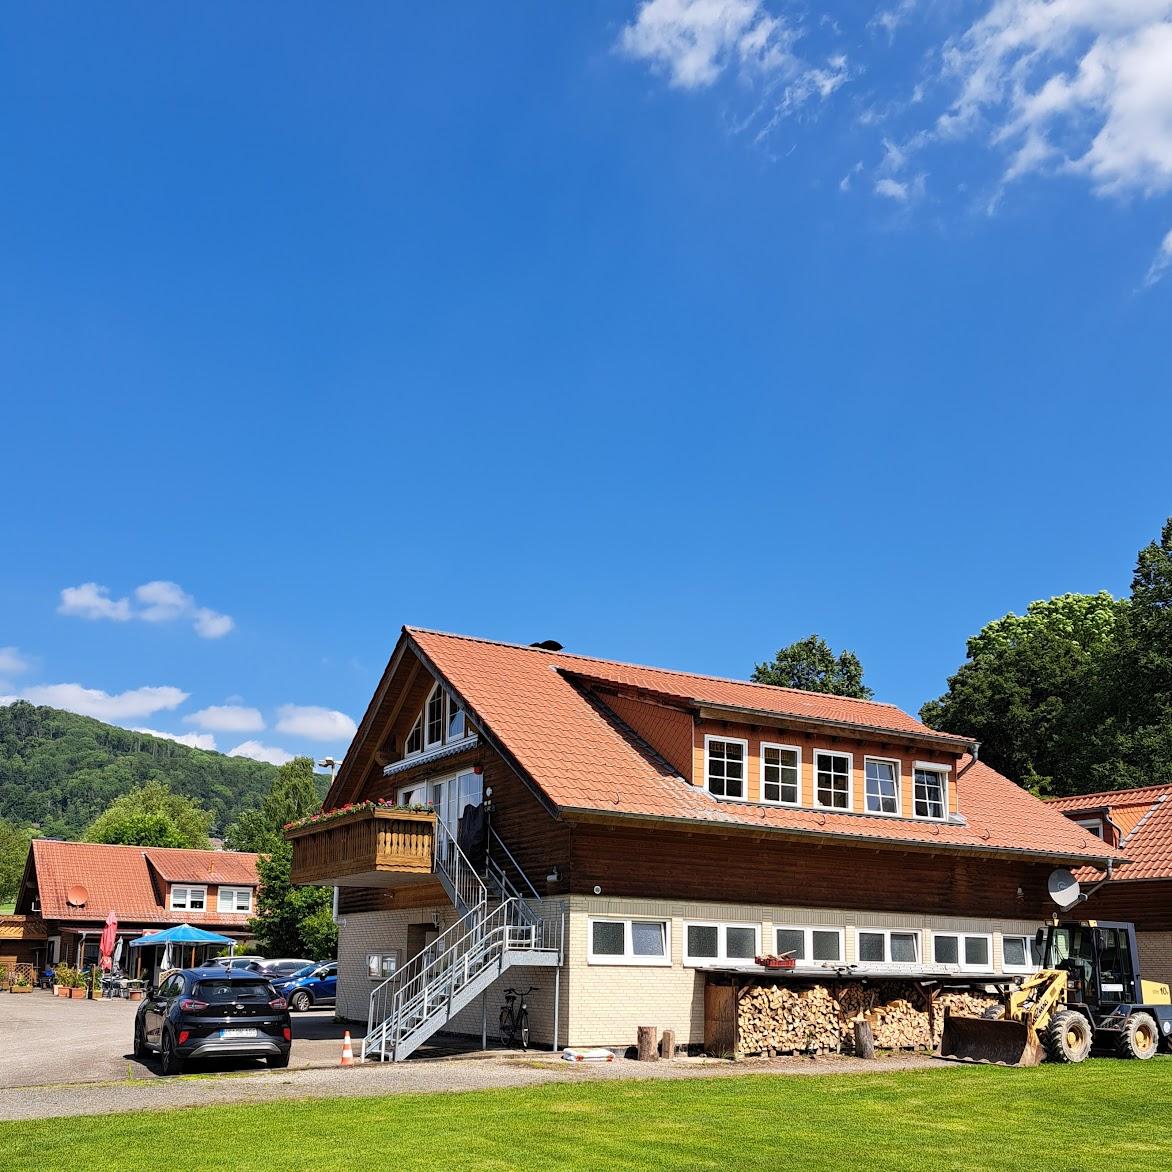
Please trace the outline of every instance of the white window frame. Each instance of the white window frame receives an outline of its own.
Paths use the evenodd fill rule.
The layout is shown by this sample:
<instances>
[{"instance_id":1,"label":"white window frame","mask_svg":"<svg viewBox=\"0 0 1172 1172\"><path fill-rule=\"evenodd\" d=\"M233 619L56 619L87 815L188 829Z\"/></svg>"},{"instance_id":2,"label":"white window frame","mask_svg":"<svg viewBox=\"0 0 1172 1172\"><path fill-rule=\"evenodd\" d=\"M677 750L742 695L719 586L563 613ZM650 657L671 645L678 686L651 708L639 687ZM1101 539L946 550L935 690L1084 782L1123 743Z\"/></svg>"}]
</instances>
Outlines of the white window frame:
<instances>
[{"instance_id":1,"label":"white window frame","mask_svg":"<svg viewBox=\"0 0 1172 1172\"><path fill-rule=\"evenodd\" d=\"M424 751L424 711L421 711L413 723L404 740L404 759L421 755ZM417 729L419 733L419 748L412 750L407 749Z\"/></svg>"},{"instance_id":2,"label":"white window frame","mask_svg":"<svg viewBox=\"0 0 1172 1172\"><path fill-rule=\"evenodd\" d=\"M666 918L636 916L631 917L599 915L587 917L587 960L590 965L618 965L648 967L672 967L671 920ZM633 955L632 926L633 922L653 923L662 925L664 933L664 953L661 957ZM593 930L596 922L609 923L620 923L624 925L624 953L620 955L595 955L593 947Z\"/></svg>"},{"instance_id":3,"label":"white window frame","mask_svg":"<svg viewBox=\"0 0 1172 1172\"><path fill-rule=\"evenodd\" d=\"M761 955L761 923L729 921L699 920L684 921L682 946L683 952L683 964L688 967L708 965L721 965L734 967L754 965L756 956ZM717 932L717 953L716 957L692 956L689 951L689 929L694 927L701 928L715 928ZM727 932L728 928L745 929L753 929L755 936L753 956L748 958L736 957L729 957L727 951Z\"/></svg>"},{"instance_id":4,"label":"white window frame","mask_svg":"<svg viewBox=\"0 0 1172 1172\"><path fill-rule=\"evenodd\" d=\"M397 797L397 805L405 807L415 804L422 805L427 804L427 785L423 782L415 782L402 788Z\"/></svg>"},{"instance_id":5,"label":"white window frame","mask_svg":"<svg viewBox=\"0 0 1172 1172\"><path fill-rule=\"evenodd\" d=\"M446 743L454 743L464 739L467 735L468 731L467 717L462 707L451 694L447 692L446 696L445 713L444 738ZM462 719L462 731L455 735L451 735L450 731L453 717L458 712Z\"/></svg>"},{"instance_id":6,"label":"white window frame","mask_svg":"<svg viewBox=\"0 0 1172 1172\"><path fill-rule=\"evenodd\" d=\"M836 750L824 749L814 749L813 754L812 779L813 791L813 808L840 813L853 812L854 808L853 796L854 790L854 780L853 776L854 760L853 753ZM848 803L846 807L841 807L825 804L820 800L818 778L819 770L818 761L821 756L832 756L845 758L847 762L847 791Z\"/></svg>"},{"instance_id":7,"label":"white window frame","mask_svg":"<svg viewBox=\"0 0 1172 1172\"><path fill-rule=\"evenodd\" d=\"M902 927L887 928L863 926L855 929L856 935L855 941L856 959L859 966L881 965L887 967L907 968L921 966L923 962L923 934L920 930ZM893 934L912 936L915 940L916 958L912 961L895 961L891 959L891 938ZM863 960L861 956L861 935L880 935L884 937L884 961Z\"/></svg>"},{"instance_id":8,"label":"white window frame","mask_svg":"<svg viewBox=\"0 0 1172 1172\"><path fill-rule=\"evenodd\" d=\"M1106 841L1106 828L1104 820L1101 816L1096 816L1085 818L1077 818L1073 819L1077 825L1100 838L1101 840Z\"/></svg>"},{"instance_id":9,"label":"white window frame","mask_svg":"<svg viewBox=\"0 0 1172 1172\"><path fill-rule=\"evenodd\" d=\"M759 799L762 804L792 807L801 807L803 794L802 769L802 751L800 746L781 743L762 741L759 747L760 768L759 773ZM765 751L769 749L793 752L796 756L797 780L797 799L791 802L780 799L770 799L765 796L766 770Z\"/></svg>"},{"instance_id":10,"label":"white window frame","mask_svg":"<svg viewBox=\"0 0 1172 1172\"><path fill-rule=\"evenodd\" d=\"M773 946L775 951L781 951L777 938L778 931L798 932L803 933L803 948L805 956L801 958L795 958L798 965L806 967L820 966L840 967L846 965L845 929L828 925L803 925L774 923L773 928ZM839 956L837 961L816 959L813 956L813 932L834 933L838 938L838 946Z\"/></svg>"},{"instance_id":11,"label":"white window frame","mask_svg":"<svg viewBox=\"0 0 1172 1172\"><path fill-rule=\"evenodd\" d=\"M399 954L397 950L389 953L375 953L367 954L367 975L369 980L373 982L381 982L391 976L397 971L399 960Z\"/></svg>"},{"instance_id":12,"label":"white window frame","mask_svg":"<svg viewBox=\"0 0 1172 1172\"><path fill-rule=\"evenodd\" d=\"M423 724L423 741L425 751L443 745L446 729L447 705L446 692L438 681L429 692L421 713ZM430 708L437 693L439 693L440 701L439 723L440 729L438 738L433 740L430 736Z\"/></svg>"},{"instance_id":13,"label":"white window frame","mask_svg":"<svg viewBox=\"0 0 1172 1172\"><path fill-rule=\"evenodd\" d=\"M969 972L994 972L993 936L989 933L966 931L937 931L933 930L931 934L932 938L932 964ZM988 960L986 964L972 964L967 961L965 945L968 939L983 939L986 943ZM936 941L942 938L949 938L957 940L957 959L956 963L938 961L936 957Z\"/></svg>"},{"instance_id":14,"label":"white window frame","mask_svg":"<svg viewBox=\"0 0 1172 1172\"><path fill-rule=\"evenodd\" d=\"M911 816L916 819L938 822L947 821L950 810L950 767L936 763L916 761L913 765L913 772L912 805ZM916 812L916 789L917 781L916 774L920 772L930 772L939 775L942 792L942 815L938 817L928 814L921 815Z\"/></svg>"},{"instance_id":15,"label":"white window frame","mask_svg":"<svg viewBox=\"0 0 1172 1172\"><path fill-rule=\"evenodd\" d=\"M1032 957L1034 942L1034 936L1030 934L1011 932L1002 934L1002 968L1005 973L1031 974L1040 970L1040 964L1034 961ZM1017 965L1009 963L1005 956L1005 942L1009 939L1017 939L1024 942L1024 954L1027 959L1025 965Z\"/></svg>"},{"instance_id":16,"label":"white window frame","mask_svg":"<svg viewBox=\"0 0 1172 1172\"><path fill-rule=\"evenodd\" d=\"M705 789L714 797L720 800L743 802L749 802L749 743L747 739L713 734L706 734L704 740L704 767ZM725 743L741 745L743 750L743 766L742 781L743 795L739 797L722 794L714 794L711 788L710 765L710 744L715 741Z\"/></svg>"},{"instance_id":17,"label":"white window frame","mask_svg":"<svg viewBox=\"0 0 1172 1172\"><path fill-rule=\"evenodd\" d=\"M207 911L207 887L198 885L171 885L169 905L170 910ZM193 893L201 893L201 907L191 907L191 897ZM182 903L177 901L177 892L184 892L184 898Z\"/></svg>"},{"instance_id":18,"label":"white window frame","mask_svg":"<svg viewBox=\"0 0 1172 1172\"><path fill-rule=\"evenodd\" d=\"M220 885L217 891L217 908L220 912L240 914L251 914L253 910L253 891L251 887L243 886L230 886ZM231 893L231 906L225 906L225 893ZM247 906L240 908L239 903L241 895L247 900Z\"/></svg>"},{"instance_id":19,"label":"white window frame","mask_svg":"<svg viewBox=\"0 0 1172 1172\"><path fill-rule=\"evenodd\" d=\"M901 763L899 759L868 754L863 757L863 812L870 815L895 818L902 817L902 788ZM870 808L867 786L867 765L872 762L892 765L894 769L895 801L896 805L895 811L885 811Z\"/></svg>"}]
</instances>

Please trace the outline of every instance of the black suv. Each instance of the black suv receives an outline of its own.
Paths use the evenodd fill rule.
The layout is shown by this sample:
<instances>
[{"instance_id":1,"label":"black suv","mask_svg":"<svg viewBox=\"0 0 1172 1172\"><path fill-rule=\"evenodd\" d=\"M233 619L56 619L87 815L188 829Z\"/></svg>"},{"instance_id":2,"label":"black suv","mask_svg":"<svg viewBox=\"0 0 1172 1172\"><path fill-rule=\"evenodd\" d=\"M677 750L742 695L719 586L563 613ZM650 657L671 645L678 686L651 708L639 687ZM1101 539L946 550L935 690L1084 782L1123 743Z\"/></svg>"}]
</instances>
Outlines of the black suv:
<instances>
[{"instance_id":1,"label":"black suv","mask_svg":"<svg viewBox=\"0 0 1172 1172\"><path fill-rule=\"evenodd\" d=\"M153 987L137 1011L134 1028L134 1056L140 1059L152 1050L160 1054L163 1074L180 1074L186 1061L192 1058L231 1057L265 1058L271 1067L287 1067L291 1048L291 1022L286 1002L263 976L250 971L226 970L219 965L171 972L157 989Z\"/></svg>"}]
</instances>

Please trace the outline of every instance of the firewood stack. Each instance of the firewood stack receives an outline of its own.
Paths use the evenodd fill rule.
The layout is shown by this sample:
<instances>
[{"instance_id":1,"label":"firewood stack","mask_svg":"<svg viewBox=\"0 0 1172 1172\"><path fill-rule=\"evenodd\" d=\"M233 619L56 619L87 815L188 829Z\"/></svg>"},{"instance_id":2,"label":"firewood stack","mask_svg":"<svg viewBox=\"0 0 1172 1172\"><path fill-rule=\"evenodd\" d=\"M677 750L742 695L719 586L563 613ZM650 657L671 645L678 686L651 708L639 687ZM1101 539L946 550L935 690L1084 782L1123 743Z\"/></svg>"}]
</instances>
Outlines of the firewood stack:
<instances>
[{"instance_id":1,"label":"firewood stack","mask_svg":"<svg viewBox=\"0 0 1172 1172\"><path fill-rule=\"evenodd\" d=\"M982 994L962 992L943 993L936 999L934 1031L930 1030L927 997L917 985L905 982L870 984L851 982L836 986L834 992L822 984L796 989L786 985L754 985L744 991L738 1007L739 1052L744 1055L852 1053L854 1021L865 1020L872 1026L876 1048L883 1049L930 1049L939 1042L946 1007L955 1015L980 1016L995 999Z\"/></svg>"}]
</instances>

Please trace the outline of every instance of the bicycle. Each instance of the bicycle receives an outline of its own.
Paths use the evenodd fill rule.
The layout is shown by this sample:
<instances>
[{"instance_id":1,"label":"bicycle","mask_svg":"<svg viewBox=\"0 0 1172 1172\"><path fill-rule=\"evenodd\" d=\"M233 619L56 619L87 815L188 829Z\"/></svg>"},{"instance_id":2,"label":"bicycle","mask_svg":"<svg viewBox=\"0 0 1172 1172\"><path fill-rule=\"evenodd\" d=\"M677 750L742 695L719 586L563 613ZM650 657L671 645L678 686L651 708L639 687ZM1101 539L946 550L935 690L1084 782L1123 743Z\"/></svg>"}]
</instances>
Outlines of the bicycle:
<instances>
[{"instance_id":1,"label":"bicycle","mask_svg":"<svg viewBox=\"0 0 1172 1172\"><path fill-rule=\"evenodd\" d=\"M506 1005L501 1007L499 1019L499 1041L504 1048L512 1048L519 1039L521 1050L527 1050L529 1042L529 1022L528 1009L525 999L529 993L536 991L537 987L532 986L522 992L510 987L504 990ZM519 997L521 1006L515 1005Z\"/></svg>"}]
</instances>

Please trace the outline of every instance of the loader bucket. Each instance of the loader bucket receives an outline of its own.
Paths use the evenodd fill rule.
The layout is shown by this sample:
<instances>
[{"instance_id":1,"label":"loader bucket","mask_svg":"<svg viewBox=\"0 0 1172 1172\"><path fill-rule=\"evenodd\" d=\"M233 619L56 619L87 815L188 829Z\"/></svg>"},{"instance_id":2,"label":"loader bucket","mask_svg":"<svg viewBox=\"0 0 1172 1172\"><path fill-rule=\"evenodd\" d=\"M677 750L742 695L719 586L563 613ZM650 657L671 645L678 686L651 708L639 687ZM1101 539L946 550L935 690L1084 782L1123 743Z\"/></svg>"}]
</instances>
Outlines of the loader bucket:
<instances>
[{"instance_id":1,"label":"loader bucket","mask_svg":"<svg viewBox=\"0 0 1172 1172\"><path fill-rule=\"evenodd\" d=\"M1043 1060L1043 1053L1036 1037L1025 1023L1017 1021L954 1016L946 1014L940 1046L935 1057L964 1062L997 1064L1009 1066L1035 1066Z\"/></svg>"}]
</instances>

